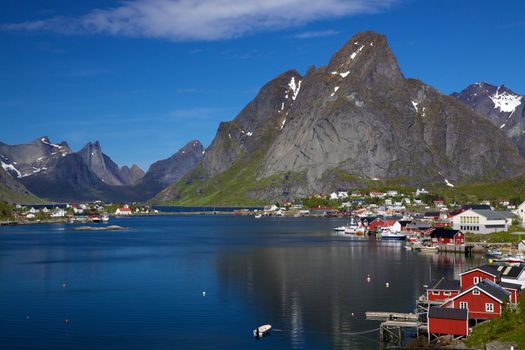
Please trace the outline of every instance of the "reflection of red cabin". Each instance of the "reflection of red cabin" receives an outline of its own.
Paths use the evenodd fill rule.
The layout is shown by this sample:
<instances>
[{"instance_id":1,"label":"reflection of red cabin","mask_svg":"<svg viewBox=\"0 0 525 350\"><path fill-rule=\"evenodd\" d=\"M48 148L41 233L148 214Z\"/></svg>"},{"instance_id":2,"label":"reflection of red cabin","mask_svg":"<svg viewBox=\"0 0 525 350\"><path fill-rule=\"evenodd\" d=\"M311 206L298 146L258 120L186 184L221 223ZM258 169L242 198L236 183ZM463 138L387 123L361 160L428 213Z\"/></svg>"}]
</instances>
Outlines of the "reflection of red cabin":
<instances>
[{"instance_id":1,"label":"reflection of red cabin","mask_svg":"<svg viewBox=\"0 0 525 350\"><path fill-rule=\"evenodd\" d=\"M521 286L520 284L511 283L507 282L501 282L500 281L499 286L503 288L510 293L510 301L515 304L517 304L522 295Z\"/></svg>"},{"instance_id":2,"label":"reflection of red cabin","mask_svg":"<svg viewBox=\"0 0 525 350\"><path fill-rule=\"evenodd\" d=\"M452 280L440 279L438 282L434 281L430 283L426 291L427 293L427 300L434 301L444 301L449 299L459 294L461 291L460 283L456 280Z\"/></svg>"},{"instance_id":3,"label":"reflection of red cabin","mask_svg":"<svg viewBox=\"0 0 525 350\"><path fill-rule=\"evenodd\" d=\"M458 309L448 308L430 307L427 315L429 332L433 334L448 334L466 336L468 335L469 311L466 309Z\"/></svg>"},{"instance_id":4,"label":"reflection of red cabin","mask_svg":"<svg viewBox=\"0 0 525 350\"><path fill-rule=\"evenodd\" d=\"M443 307L459 309L468 309L469 317L473 319L488 319L498 317L501 313L503 304L509 301L510 293L496 284L488 280L484 280L484 281L468 288L453 298L443 304Z\"/></svg>"},{"instance_id":5,"label":"reflection of red cabin","mask_svg":"<svg viewBox=\"0 0 525 350\"><path fill-rule=\"evenodd\" d=\"M369 222L368 228L370 231L374 231L379 228L382 227L388 227L394 225L396 222L396 220L390 219L382 220L384 219L376 218L370 224Z\"/></svg>"},{"instance_id":6,"label":"reflection of red cabin","mask_svg":"<svg viewBox=\"0 0 525 350\"><path fill-rule=\"evenodd\" d=\"M436 228L430 234L433 244L445 244L464 245L464 235L461 231L457 230L451 230L440 228Z\"/></svg>"},{"instance_id":7,"label":"reflection of red cabin","mask_svg":"<svg viewBox=\"0 0 525 350\"><path fill-rule=\"evenodd\" d=\"M489 265L486 265L478 267L466 271L460 274L460 285L462 290L469 288L474 285L483 281L486 279L494 283L499 283L501 278L501 273L495 268Z\"/></svg>"}]
</instances>

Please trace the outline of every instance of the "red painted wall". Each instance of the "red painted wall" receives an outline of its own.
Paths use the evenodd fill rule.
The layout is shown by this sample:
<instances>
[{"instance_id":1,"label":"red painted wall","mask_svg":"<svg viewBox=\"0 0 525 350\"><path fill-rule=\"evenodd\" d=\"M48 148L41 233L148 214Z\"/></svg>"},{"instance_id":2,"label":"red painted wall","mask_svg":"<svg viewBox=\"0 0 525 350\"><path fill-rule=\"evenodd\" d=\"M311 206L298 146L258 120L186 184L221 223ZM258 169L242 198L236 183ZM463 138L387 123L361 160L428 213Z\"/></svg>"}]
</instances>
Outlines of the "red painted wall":
<instances>
[{"instance_id":1,"label":"red painted wall","mask_svg":"<svg viewBox=\"0 0 525 350\"><path fill-rule=\"evenodd\" d=\"M429 328L429 332L436 334L447 334L467 336L468 334L468 320L457 320L434 318L428 318Z\"/></svg>"},{"instance_id":2,"label":"red painted wall","mask_svg":"<svg viewBox=\"0 0 525 350\"><path fill-rule=\"evenodd\" d=\"M467 289L474 285L474 277L480 277L480 281L487 279L493 282L496 282L494 277L484 272L477 270L475 270L460 276L461 285L460 283L462 290L463 290Z\"/></svg>"},{"instance_id":3,"label":"red painted wall","mask_svg":"<svg viewBox=\"0 0 525 350\"><path fill-rule=\"evenodd\" d=\"M447 299L453 298L455 296L459 294L459 292L457 291L448 291L446 292L450 292L450 295L445 295L444 292L446 291L439 290L435 291L435 292L440 294L436 295L433 295L431 290L427 290L427 300L436 301L443 301Z\"/></svg>"},{"instance_id":4,"label":"red painted wall","mask_svg":"<svg viewBox=\"0 0 525 350\"><path fill-rule=\"evenodd\" d=\"M446 304L454 308L460 308L460 302L468 302L469 318L485 319L494 318L499 316L501 312L501 306L498 302L482 292L478 295L473 295L471 291ZM485 303L494 303L494 312L485 312Z\"/></svg>"}]
</instances>

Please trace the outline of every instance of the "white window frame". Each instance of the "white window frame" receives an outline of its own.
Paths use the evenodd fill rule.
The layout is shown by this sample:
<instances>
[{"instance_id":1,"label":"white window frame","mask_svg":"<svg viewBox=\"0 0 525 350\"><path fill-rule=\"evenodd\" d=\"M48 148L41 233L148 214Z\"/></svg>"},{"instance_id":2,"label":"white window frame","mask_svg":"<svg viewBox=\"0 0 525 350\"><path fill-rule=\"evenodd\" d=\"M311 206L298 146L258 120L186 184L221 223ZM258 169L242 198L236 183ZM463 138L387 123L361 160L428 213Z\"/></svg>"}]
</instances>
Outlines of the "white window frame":
<instances>
[{"instance_id":1,"label":"white window frame","mask_svg":"<svg viewBox=\"0 0 525 350\"><path fill-rule=\"evenodd\" d=\"M449 291L444 291L443 294L445 296L450 296L451 294L451 292Z\"/></svg>"},{"instance_id":2,"label":"white window frame","mask_svg":"<svg viewBox=\"0 0 525 350\"><path fill-rule=\"evenodd\" d=\"M475 295L480 295L480 293L479 289L475 288L477 289L473 289L472 294Z\"/></svg>"},{"instance_id":3,"label":"white window frame","mask_svg":"<svg viewBox=\"0 0 525 350\"><path fill-rule=\"evenodd\" d=\"M468 302L464 301L461 301L459 304L459 308L462 309L468 309Z\"/></svg>"},{"instance_id":4,"label":"white window frame","mask_svg":"<svg viewBox=\"0 0 525 350\"><path fill-rule=\"evenodd\" d=\"M474 284L477 284L481 282L481 278L477 276L476 275L473 279Z\"/></svg>"},{"instance_id":5,"label":"white window frame","mask_svg":"<svg viewBox=\"0 0 525 350\"><path fill-rule=\"evenodd\" d=\"M485 312L495 312L494 304L492 303L485 303Z\"/></svg>"},{"instance_id":6,"label":"white window frame","mask_svg":"<svg viewBox=\"0 0 525 350\"><path fill-rule=\"evenodd\" d=\"M441 292L437 291L432 290L431 293L431 294L435 296L439 296L441 294L439 293Z\"/></svg>"}]
</instances>

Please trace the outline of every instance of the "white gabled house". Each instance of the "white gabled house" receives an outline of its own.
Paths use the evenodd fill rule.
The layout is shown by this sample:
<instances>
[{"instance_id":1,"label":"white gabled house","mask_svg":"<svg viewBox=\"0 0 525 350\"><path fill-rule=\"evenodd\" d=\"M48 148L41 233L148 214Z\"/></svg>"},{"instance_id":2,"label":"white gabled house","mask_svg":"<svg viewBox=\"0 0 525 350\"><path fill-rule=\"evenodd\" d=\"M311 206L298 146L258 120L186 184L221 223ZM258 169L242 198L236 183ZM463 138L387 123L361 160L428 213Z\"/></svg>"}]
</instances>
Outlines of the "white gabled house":
<instances>
[{"instance_id":1,"label":"white gabled house","mask_svg":"<svg viewBox=\"0 0 525 350\"><path fill-rule=\"evenodd\" d=\"M524 222L525 220L525 202L523 202L514 210L513 211L514 214L518 216L521 222Z\"/></svg>"}]
</instances>

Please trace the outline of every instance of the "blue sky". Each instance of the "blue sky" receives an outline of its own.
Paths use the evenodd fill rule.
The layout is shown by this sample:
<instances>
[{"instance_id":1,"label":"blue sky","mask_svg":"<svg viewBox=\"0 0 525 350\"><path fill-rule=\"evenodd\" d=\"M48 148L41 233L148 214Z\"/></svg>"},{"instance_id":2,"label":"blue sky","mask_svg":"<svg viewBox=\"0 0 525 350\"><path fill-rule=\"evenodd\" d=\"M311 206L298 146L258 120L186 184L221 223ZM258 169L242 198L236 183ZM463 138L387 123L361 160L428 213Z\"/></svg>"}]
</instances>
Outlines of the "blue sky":
<instances>
[{"instance_id":1,"label":"blue sky","mask_svg":"<svg viewBox=\"0 0 525 350\"><path fill-rule=\"evenodd\" d=\"M252 99L263 84L282 72L294 68L303 74L311 64L322 65L357 31L372 30L385 34L405 76L418 78L447 94L479 81L505 85L521 95L525 93L524 39L525 35L525 4L520 0L500 2L485 0L262 0L132 0L126 1L7 0L0 2L0 141L7 143L23 143L47 134L53 142L67 141L75 151L88 142L99 140L105 152L120 165L137 163L146 170L152 162L169 156L191 139L200 139L206 146L211 142L220 121L231 120Z\"/></svg>"}]
</instances>

